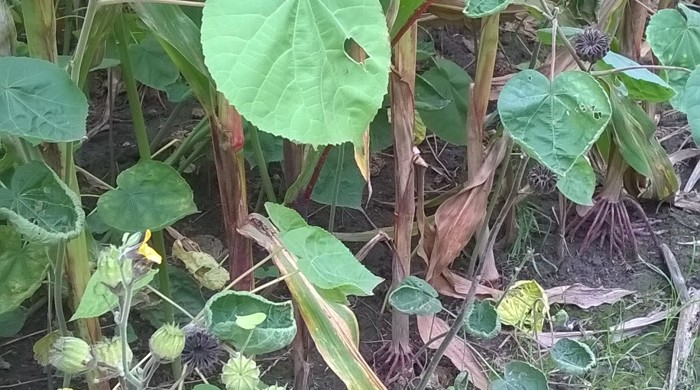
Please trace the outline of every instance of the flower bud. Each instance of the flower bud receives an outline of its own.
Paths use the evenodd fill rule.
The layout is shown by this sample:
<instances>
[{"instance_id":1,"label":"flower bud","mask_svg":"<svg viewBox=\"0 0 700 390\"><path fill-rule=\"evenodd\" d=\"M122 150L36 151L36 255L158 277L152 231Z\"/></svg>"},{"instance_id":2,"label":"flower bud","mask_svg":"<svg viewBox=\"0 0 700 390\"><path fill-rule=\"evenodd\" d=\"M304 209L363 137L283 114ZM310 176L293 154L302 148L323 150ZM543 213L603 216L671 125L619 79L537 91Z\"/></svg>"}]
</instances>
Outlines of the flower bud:
<instances>
[{"instance_id":1,"label":"flower bud","mask_svg":"<svg viewBox=\"0 0 700 390\"><path fill-rule=\"evenodd\" d=\"M49 354L49 363L65 374L75 375L83 373L95 367L96 363L89 345L84 341L75 337L61 337L52 344Z\"/></svg>"},{"instance_id":2,"label":"flower bud","mask_svg":"<svg viewBox=\"0 0 700 390\"><path fill-rule=\"evenodd\" d=\"M223 367L221 377L222 383L225 384L227 390L252 390L257 389L260 382L260 371L255 361L240 354L236 357L232 356L229 360Z\"/></svg>"},{"instance_id":3,"label":"flower bud","mask_svg":"<svg viewBox=\"0 0 700 390\"><path fill-rule=\"evenodd\" d=\"M132 263L131 259L120 259L118 248L111 247L102 251L98 260L98 266L97 271L100 276L100 281L104 284L113 289L120 287L124 283L130 283L133 278Z\"/></svg>"},{"instance_id":4,"label":"flower bud","mask_svg":"<svg viewBox=\"0 0 700 390\"><path fill-rule=\"evenodd\" d=\"M179 327L169 324L165 324L158 329L151 337L149 341L150 350L153 355L162 362L172 362L181 355L185 345L185 334Z\"/></svg>"},{"instance_id":5,"label":"flower bud","mask_svg":"<svg viewBox=\"0 0 700 390\"><path fill-rule=\"evenodd\" d=\"M93 347L95 357L98 363L120 371L123 363L122 358L122 349L121 340L119 337L115 337L111 340L102 341ZM127 356L127 364L133 359L133 354L130 348L127 346L126 350Z\"/></svg>"}]
</instances>

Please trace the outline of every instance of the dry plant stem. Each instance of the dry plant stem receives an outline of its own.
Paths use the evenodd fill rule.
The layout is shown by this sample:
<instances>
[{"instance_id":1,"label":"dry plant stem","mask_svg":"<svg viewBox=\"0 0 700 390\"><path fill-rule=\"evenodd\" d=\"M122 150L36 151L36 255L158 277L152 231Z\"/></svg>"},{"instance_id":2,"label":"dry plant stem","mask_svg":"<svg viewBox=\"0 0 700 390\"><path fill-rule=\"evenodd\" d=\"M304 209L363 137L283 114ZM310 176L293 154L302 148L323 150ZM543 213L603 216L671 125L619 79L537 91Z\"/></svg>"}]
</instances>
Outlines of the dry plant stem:
<instances>
[{"instance_id":1,"label":"dry plant stem","mask_svg":"<svg viewBox=\"0 0 700 390\"><path fill-rule=\"evenodd\" d=\"M211 118L210 120L215 161L226 234L227 244L230 256L230 273L232 280L244 274L253 267L252 248L250 240L239 234L237 228L245 223L248 215L245 170L245 164L242 148L242 119L234 107L230 105L223 95L219 94L218 118ZM254 279L248 274L237 287L241 290L250 291L254 286ZM240 137L241 144L237 143L236 137Z\"/></svg>"},{"instance_id":2,"label":"dry plant stem","mask_svg":"<svg viewBox=\"0 0 700 390\"><path fill-rule=\"evenodd\" d=\"M394 143L395 183L396 204L394 213L395 223L394 251L392 262L392 289L410 274L412 226L415 214L415 174L413 165L414 95L416 68L417 23L414 23L394 47L394 68L390 74L391 114ZM380 368L386 375L386 381L391 382L409 373L412 367L412 360L409 333L409 316L398 311L392 311L392 339L386 350L378 352Z\"/></svg>"},{"instance_id":3,"label":"dry plant stem","mask_svg":"<svg viewBox=\"0 0 700 390\"><path fill-rule=\"evenodd\" d=\"M283 142L283 152L284 158L282 163L284 172L285 184L288 188L294 183L301 174L304 155L304 146L297 144L285 139Z\"/></svg>"}]
</instances>

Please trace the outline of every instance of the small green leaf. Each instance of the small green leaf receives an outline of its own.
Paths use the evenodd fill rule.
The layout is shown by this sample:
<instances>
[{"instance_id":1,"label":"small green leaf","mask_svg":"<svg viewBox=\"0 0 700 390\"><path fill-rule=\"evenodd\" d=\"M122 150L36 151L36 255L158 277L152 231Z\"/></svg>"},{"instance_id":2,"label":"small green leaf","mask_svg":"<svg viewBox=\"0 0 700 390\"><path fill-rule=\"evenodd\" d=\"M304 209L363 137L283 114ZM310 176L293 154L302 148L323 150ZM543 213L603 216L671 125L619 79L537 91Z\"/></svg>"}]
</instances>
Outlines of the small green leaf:
<instances>
[{"instance_id":1,"label":"small green leaf","mask_svg":"<svg viewBox=\"0 0 700 390\"><path fill-rule=\"evenodd\" d=\"M588 345L572 339L565 338L558 341L551 350L550 356L560 370L571 375L583 375L595 365L596 361L595 356Z\"/></svg>"},{"instance_id":2,"label":"small green leaf","mask_svg":"<svg viewBox=\"0 0 700 390\"><path fill-rule=\"evenodd\" d=\"M27 311L24 307L20 306L8 311L0 314L0 338L5 337L11 337L17 334L22 328L26 320L26 315Z\"/></svg>"},{"instance_id":3,"label":"small green leaf","mask_svg":"<svg viewBox=\"0 0 700 390\"><path fill-rule=\"evenodd\" d=\"M223 0L208 0L205 4L202 20L201 40L207 66L218 88L242 115L261 130L301 143L316 146L349 142L361 146L363 133L379 108L387 89L390 64L389 34L384 14L378 1L352 0L337 1L325 0L289 0L256 2L253 8L249 2ZM365 51L366 59L360 62L352 59L347 49L354 42Z\"/></svg>"},{"instance_id":4,"label":"small green leaf","mask_svg":"<svg viewBox=\"0 0 700 390\"><path fill-rule=\"evenodd\" d=\"M453 62L445 59L436 59L436 65L425 72L422 76L425 81L434 87L437 92L451 102L442 109L438 110L429 110L419 109L420 116L427 127L434 133L447 142L457 145L466 145L466 128L469 102L468 98L471 79L465 70Z\"/></svg>"},{"instance_id":5,"label":"small green leaf","mask_svg":"<svg viewBox=\"0 0 700 390\"><path fill-rule=\"evenodd\" d=\"M374 275L361 264L348 249L345 245L332 235L321 228L314 226L309 226L289 231L282 235L282 240L289 251L298 257L298 263L300 271L316 286L323 289L333 289L340 288L345 295L368 296L373 295L373 290L383 279Z\"/></svg>"},{"instance_id":6,"label":"small green leaf","mask_svg":"<svg viewBox=\"0 0 700 390\"><path fill-rule=\"evenodd\" d=\"M690 69L694 69L700 65L700 13L692 10L683 4L679 4L679 10L673 9L661 9L652 16L647 27L646 36L653 52L663 65L684 67ZM676 90L676 94L671 100L672 105L677 109L688 114L688 109L683 104L684 89L689 76L687 72L673 70L662 72L669 84Z\"/></svg>"},{"instance_id":7,"label":"small green leaf","mask_svg":"<svg viewBox=\"0 0 700 390\"><path fill-rule=\"evenodd\" d=\"M267 202L265 205L266 210L272 221L282 234L295 229L306 227L309 226L304 219L294 210L278 204Z\"/></svg>"},{"instance_id":8,"label":"small green leaf","mask_svg":"<svg viewBox=\"0 0 700 390\"><path fill-rule=\"evenodd\" d=\"M559 176L564 176L572 167L578 158L586 153L599 137L610 120L612 112L609 100L604 90L592 76L582 71L569 71L561 73L551 82L542 74L534 70L525 70L515 75L503 88L498 101L498 110L503 124L513 138L527 153Z\"/></svg>"},{"instance_id":9,"label":"small green leaf","mask_svg":"<svg viewBox=\"0 0 700 390\"><path fill-rule=\"evenodd\" d=\"M497 311L492 302L485 300L475 301L467 310L463 323L464 330L469 334L477 338L490 339L498 335L501 329L501 322Z\"/></svg>"},{"instance_id":10,"label":"small green leaf","mask_svg":"<svg viewBox=\"0 0 700 390\"><path fill-rule=\"evenodd\" d=\"M689 77L685 89L683 99L683 104L687 110L687 119L696 145L700 145L700 67L696 67Z\"/></svg>"},{"instance_id":11,"label":"small green leaf","mask_svg":"<svg viewBox=\"0 0 700 390\"><path fill-rule=\"evenodd\" d=\"M543 372L535 367L525 362L519 361L513 361L506 364L504 377L500 379L493 381L490 388L492 390L547 390L549 389L547 380Z\"/></svg>"},{"instance_id":12,"label":"small green leaf","mask_svg":"<svg viewBox=\"0 0 700 390\"><path fill-rule=\"evenodd\" d=\"M470 18L480 18L500 12L506 9L511 2L511 0L471 0L467 1L467 5L464 11L465 15Z\"/></svg>"},{"instance_id":13,"label":"small green leaf","mask_svg":"<svg viewBox=\"0 0 700 390\"><path fill-rule=\"evenodd\" d=\"M0 134L8 134L26 138L34 142L66 142L82 140L86 133L86 122L88 111L88 103L85 95L71 80L67 72L54 64L43 60L23 57L0 57L0 129Z\"/></svg>"},{"instance_id":14,"label":"small green leaf","mask_svg":"<svg viewBox=\"0 0 700 390\"><path fill-rule=\"evenodd\" d=\"M263 322L264 322L267 317L265 313L252 313L252 314L240 316L237 316L235 320L236 325L243 329L248 330L252 330L254 329Z\"/></svg>"},{"instance_id":15,"label":"small green leaf","mask_svg":"<svg viewBox=\"0 0 700 390\"><path fill-rule=\"evenodd\" d=\"M552 28L543 28L537 30L537 37L539 41L543 44L547 45L551 45L552 41ZM577 27L573 27L561 26L560 28L566 37L570 39L574 37L584 30ZM565 44L558 36L556 42L557 46L562 46Z\"/></svg>"},{"instance_id":16,"label":"small green leaf","mask_svg":"<svg viewBox=\"0 0 700 390\"><path fill-rule=\"evenodd\" d=\"M401 282L391 293L389 297L389 302L392 307L402 313L412 315L429 316L441 312L443 308L438 298L438 293L433 287L423 280L414 276L409 276Z\"/></svg>"},{"instance_id":17,"label":"small green leaf","mask_svg":"<svg viewBox=\"0 0 700 390\"><path fill-rule=\"evenodd\" d=\"M4 183L6 188L0 185L0 217L4 217L22 233L26 239L39 243L52 243L73 238L82 232L85 222L85 215L80 201L73 191L43 162L35 161L17 167L9 180Z\"/></svg>"},{"instance_id":18,"label":"small green leaf","mask_svg":"<svg viewBox=\"0 0 700 390\"><path fill-rule=\"evenodd\" d=\"M362 199L366 183L356 164L354 157L352 144L348 143L331 148L327 156L312 193L312 200L319 203L329 205L334 204L340 207L346 207L356 209L361 209L362 205ZM336 184L339 188L337 199L334 199ZM340 172L338 172L338 164L340 164ZM343 150L341 154L341 147Z\"/></svg>"},{"instance_id":19,"label":"small green leaf","mask_svg":"<svg viewBox=\"0 0 700 390\"><path fill-rule=\"evenodd\" d=\"M0 225L0 272L0 313L5 313L15 309L26 299L32 296L35 291L40 287L47 274L50 263L46 247L32 242L24 244L19 233L10 227Z\"/></svg>"},{"instance_id":20,"label":"small green leaf","mask_svg":"<svg viewBox=\"0 0 700 390\"><path fill-rule=\"evenodd\" d=\"M171 167L163 163L155 161L141 161L134 166L122 172L117 178L117 188L102 195L97 204L97 212L104 222L113 227L126 232L137 232L149 229L154 231L158 231L197 211L193 199L193 194L187 182Z\"/></svg>"},{"instance_id":21,"label":"small green leaf","mask_svg":"<svg viewBox=\"0 0 700 390\"><path fill-rule=\"evenodd\" d=\"M129 45L129 52L135 79L141 83L158 90L165 91L168 86L176 82L180 75L178 69L170 59L161 45L152 34L148 34L146 38L136 44Z\"/></svg>"},{"instance_id":22,"label":"small green leaf","mask_svg":"<svg viewBox=\"0 0 700 390\"><path fill-rule=\"evenodd\" d=\"M281 302L272 302L258 295L247 292L237 291L224 291L213 296L207 303L204 316L207 324L218 337L233 344L238 351L248 354L259 354L272 352L283 348L291 343L296 333L296 324L291 301ZM240 326L237 320L243 317L261 313L265 315L265 319L251 330ZM243 325L251 325L247 323Z\"/></svg>"},{"instance_id":23,"label":"small green leaf","mask_svg":"<svg viewBox=\"0 0 700 390\"><path fill-rule=\"evenodd\" d=\"M451 100L442 95L432 84L421 75L416 75L415 94L415 107L417 110L428 111L436 111L445 108L451 101Z\"/></svg>"},{"instance_id":24,"label":"small green leaf","mask_svg":"<svg viewBox=\"0 0 700 390\"><path fill-rule=\"evenodd\" d=\"M592 206L593 202L592 198L596 187L596 175L588 159L583 155L577 159L574 165L565 176L559 178L557 185L557 189L568 199L579 205Z\"/></svg>"},{"instance_id":25,"label":"small green leaf","mask_svg":"<svg viewBox=\"0 0 700 390\"><path fill-rule=\"evenodd\" d=\"M272 266L265 267L261 267L257 268L254 272L254 277L257 279L263 279L272 278L272 279L280 277L280 273L278 268L276 266L272 265Z\"/></svg>"},{"instance_id":26,"label":"small green leaf","mask_svg":"<svg viewBox=\"0 0 700 390\"><path fill-rule=\"evenodd\" d=\"M659 76L646 69L630 69L617 74L626 87L630 97L639 100L643 100L655 102L665 102L672 98L676 93L672 87ZM619 69L628 67L639 66L639 64L619 54L610 51L597 65L598 68L605 69Z\"/></svg>"},{"instance_id":27,"label":"small green leaf","mask_svg":"<svg viewBox=\"0 0 700 390\"><path fill-rule=\"evenodd\" d=\"M91 318L98 317L110 311L118 306L118 299L116 295L110 291L108 287L103 284L101 280L102 276L98 273L94 273L89 280L82 298L77 309L69 321L72 321L83 318ZM158 269L151 269L141 278L134 282L134 291L138 290L147 286L158 272Z\"/></svg>"}]
</instances>

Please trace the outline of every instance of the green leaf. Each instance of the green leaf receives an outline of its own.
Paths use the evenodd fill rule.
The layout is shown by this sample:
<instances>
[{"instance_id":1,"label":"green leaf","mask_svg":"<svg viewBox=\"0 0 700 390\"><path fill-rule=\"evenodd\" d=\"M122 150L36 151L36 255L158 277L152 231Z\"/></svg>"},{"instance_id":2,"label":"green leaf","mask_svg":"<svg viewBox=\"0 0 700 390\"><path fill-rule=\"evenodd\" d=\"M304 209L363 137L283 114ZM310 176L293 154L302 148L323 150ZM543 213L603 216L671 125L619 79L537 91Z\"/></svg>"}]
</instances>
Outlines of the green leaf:
<instances>
[{"instance_id":1,"label":"green leaf","mask_svg":"<svg viewBox=\"0 0 700 390\"><path fill-rule=\"evenodd\" d=\"M423 79L434 87L439 94L451 101L446 107L440 110L419 110L420 116L427 127L434 133L447 142L457 145L466 145L466 123L467 125L469 87L472 80L463 68L453 62L445 59L436 59L436 65L423 74Z\"/></svg>"},{"instance_id":2,"label":"green leaf","mask_svg":"<svg viewBox=\"0 0 700 390\"><path fill-rule=\"evenodd\" d=\"M493 390L547 390L549 389L546 377L542 371L531 365L525 362L519 361L513 361L506 364L504 378L492 382L490 389Z\"/></svg>"},{"instance_id":3,"label":"green leaf","mask_svg":"<svg viewBox=\"0 0 700 390\"><path fill-rule=\"evenodd\" d=\"M282 239L285 245L293 254L299 258L299 267L302 272L316 286L323 289L341 289L345 295L369 296L373 294L373 290L383 279L376 276L366 269L341 242L332 235L321 228L313 226L309 226L287 232L282 235Z\"/></svg>"},{"instance_id":4,"label":"green leaf","mask_svg":"<svg viewBox=\"0 0 700 390\"><path fill-rule=\"evenodd\" d=\"M543 28L537 30L536 34L539 41L543 44L547 45L551 45L552 41L552 28ZM574 37L583 31L583 29L577 27L573 27L561 26L560 28L566 37L570 39ZM563 46L564 42L558 37L556 42L557 46Z\"/></svg>"},{"instance_id":5,"label":"green leaf","mask_svg":"<svg viewBox=\"0 0 700 390\"><path fill-rule=\"evenodd\" d=\"M394 39L401 29L403 27L408 23L412 15L419 10L422 5L427 1L425 0L403 0L399 1L399 5L398 12L391 31L391 38Z\"/></svg>"},{"instance_id":6,"label":"green leaf","mask_svg":"<svg viewBox=\"0 0 700 390\"><path fill-rule=\"evenodd\" d=\"M91 318L98 317L110 311L118 306L118 299L101 280L102 276L100 273L94 273L89 280L82 298L77 309L69 321L85 318ZM134 290L136 291L143 288L150 283L158 272L158 269L151 269L141 278L134 282Z\"/></svg>"},{"instance_id":7,"label":"green leaf","mask_svg":"<svg viewBox=\"0 0 700 390\"><path fill-rule=\"evenodd\" d=\"M167 267L172 293L171 298L190 314L195 315L201 311L206 305L206 300L199 285L187 272L177 267ZM162 301L154 297L154 302L150 305L146 307L140 307L139 313L141 317L147 320L154 328L158 328L167 322L163 308ZM180 325L184 325L190 322L191 319L179 310L175 310L175 322ZM161 291L159 278L154 278L150 285Z\"/></svg>"},{"instance_id":8,"label":"green leaf","mask_svg":"<svg viewBox=\"0 0 700 390\"><path fill-rule=\"evenodd\" d=\"M169 102L179 103L184 101L191 97L191 88L180 79L173 83L166 86L165 91Z\"/></svg>"},{"instance_id":9,"label":"green leaf","mask_svg":"<svg viewBox=\"0 0 700 390\"><path fill-rule=\"evenodd\" d=\"M391 293L389 297L389 302L392 307L402 313L412 315L429 316L441 312L443 308L438 298L438 293L433 287L423 280L414 276L409 276L401 282Z\"/></svg>"},{"instance_id":10,"label":"green leaf","mask_svg":"<svg viewBox=\"0 0 700 390\"><path fill-rule=\"evenodd\" d=\"M696 67L688 79L683 98L683 106L685 106L687 110L687 119L696 145L700 145L700 67Z\"/></svg>"},{"instance_id":11,"label":"green leaf","mask_svg":"<svg viewBox=\"0 0 700 390\"><path fill-rule=\"evenodd\" d=\"M85 215L79 199L44 162L34 161L26 164L19 166L8 181L7 175L3 176L5 188L0 185L0 218L5 218L21 232L27 240L39 243L52 243L73 238L83 231L85 220Z\"/></svg>"},{"instance_id":12,"label":"green leaf","mask_svg":"<svg viewBox=\"0 0 700 390\"><path fill-rule=\"evenodd\" d=\"M692 10L683 4L679 4L680 11L675 9L666 9L656 12L651 18L647 27L646 36L653 52L662 64L668 66L677 66L692 69L700 65L700 13ZM678 71L664 71L667 81L676 91L676 95L671 100L672 105L677 109L688 114L688 108L683 106L683 91L689 76L688 72Z\"/></svg>"},{"instance_id":13,"label":"green leaf","mask_svg":"<svg viewBox=\"0 0 700 390\"><path fill-rule=\"evenodd\" d=\"M534 70L525 70L515 75L504 87L498 101L498 111L503 124L516 142L532 157L560 176L566 175L578 158L588 152L603 131L610 120L611 114L610 102L604 90L592 76L582 71L569 71L559 74L552 83L542 74Z\"/></svg>"},{"instance_id":14,"label":"green leaf","mask_svg":"<svg viewBox=\"0 0 700 390\"><path fill-rule=\"evenodd\" d=\"M198 384L193 387L193 390L220 390L220 388L216 386L209 384ZM190 7L188 8L192 8L194 7Z\"/></svg>"},{"instance_id":15,"label":"green leaf","mask_svg":"<svg viewBox=\"0 0 700 390\"><path fill-rule=\"evenodd\" d=\"M312 193L312 199L316 202L327 205L334 204L341 207L346 207L356 209L361 209L362 203L362 199L366 183L355 162L352 144L347 143L342 145L334 147L329 151ZM337 199L334 199L334 192L337 184L339 188ZM340 164L340 172L338 172L338 164ZM343 148L342 154L340 149ZM339 180L338 184L335 180Z\"/></svg>"},{"instance_id":16,"label":"green leaf","mask_svg":"<svg viewBox=\"0 0 700 390\"><path fill-rule=\"evenodd\" d=\"M463 13L468 17L473 18L480 18L500 12L506 9L511 2L511 0L471 0L467 1L467 5Z\"/></svg>"},{"instance_id":17,"label":"green leaf","mask_svg":"<svg viewBox=\"0 0 700 390\"><path fill-rule=\"evenodd\" d=\"M451 101L442 95L430 82L420 75L416 75L415 96L415 107L417 110L432 111L440 110L446 107Z\"/></svg>"},{"instance_id":18,"label":"green leaf","mask_svg":"<svg viewBox=\"0 0 700 390\"><path fill-rule=\"evenodd\" d=\"M146 38L137 44L133 44L129 46L129 52L133 69L134 75L137 81L150 87L162 91L166 90L167 86L176 82L179 77L179 72L176 66L170 59L161 45L153 35L149 34Z\"/></svg>"},{"instance_id":19,"label":"green leaf","mask_svg":"<svg viewBox=\"0 0 700 390\"><path fill-rule=\"evenodd\" d=\"M551 350L550 355L557 367L565 373L572 375L582 375L589 371L594 366L596 362L595 356L588 345L572 339L565 338L558 341Z\"/></svg>"},{"instance_id":20,"label":"green leaf","mask_svg":"<svg viewBox=\"0 0 700 390\"><path fill-rule=\"evenodd\" d=\"M265 161L269 163L282 161L284 157L283 146L284 139L282 138L263 131L258 131L258 134L263 155ZM244 121L244 156L248 163L251 169L257 166L257 162L255 158L254 146L251 139L248 134L249 134L253 125L246 121Z\"/></svg>"},{"instance_id":21,"label":"green leaf","mask_svg":"<svg viewBox=\"0 0 700 390\"><path fill-rule=\"evenodd\" d=\"M557 189L568 199L580 205L592 206L593 202L592 198L596 187L596 175L588 159L583 155L577 159L574 165L565 176L559 178L557 185Z\"/></svg>"},{"instance_id":22,"label":"green leaf","mask_svg":"<svg viewBox=\"0 0 700 390\"><path fill-rule=\"evenodd\" d=\"M88 103L85 95L71 80L68 74L55 64L38 59L21 57L0 57L0 129L0 134L7 134L26 138L34 142L67 142L80 140L86 136L86 122L88 111Z\"/></svg>"},{"instance_id":23,"label":"green leaf","mask_svg":"<svg viewBox=\"0 0 700 390\"><path fill-rule=\"evenodd\" d=\"M47 274L50 263L46 247L32 242L24 244L19 233L10 227L0 225L0 274L0 313L5 313L15 309L26 299L32 296L35 291L40 287Z\"/></svg>"},{"instance_id":24,"label":"green leaf","mask_svg":"<svg viewBox=\"0 0 700 390\"><path fill-rule=\"evenodd\" d=\"M156 161L141 161L134 166L120 173L117 179L117 188L109 191L101 196L97 203L97 212L103 221L113 227L126 232L137 232L149 229L154 231L158 231L197 211L193 198L193 194L188 184L175 169L163 163Z\"/></svg>"},{"instance_id":25,"label":"green leaf","mask_svg":"<svg viewBox=\"0 0 700 390\"><path fill-rule=\"evenodd\" d=\"M497 311L492 302L485 300L478 301L477 299L467 310L463 323L464 330L469 334L477 338L490 339L498 335L501 329L501 322Z\"/></svg>"},{"instance_id":26,"label":"green leaf","mask_svg":"<svg viewBox=\"0 0 700 390\"><path fill-rule=\"evenodd\" d=\"M378 152L386 149L393 145L393 135L388 115L388 111L385 109L380 109L376 116L370 125L370 147L372 152Z\"/></svg>"},{"instance_id":27,"label":"green leaf","mask_svg":"<svg viewBox=\"0 0 700 390\"><path fill-rule=\"evenodd\" d=\"M241 316L237 316L235 321L236 325L245 330L250 330L254 329L263 322L264 322L267 317L265 313L253 313L253 314Z\"/></svg>"},{"instance_id":28,"label":"green leaf","mask_svg":"<svg viewBox=\"0 0 700 390\"><path fill-rule=\"evenodd\" d=\"M361 146L363 133L379 108L387 89L390 64L390 50L389 37L384 14L378 1L346 0L341 2L329 0L288 0L257 2L253 3L227 0L208 0L205 4L202 21L202 42L207 66L218 88L240 113L260 129L299 142L315 146L348 142ZM357 43L368 56L362 63L354 61L346 51L351 42Z\"/></svg>"},{"instance_id":29,"label":"green leaf","mask_svg":"<svg viewBox=\"0 0 700 390\"><path fill-rule=\"evenodd\" d=\"M288 346L292 341L296 333L296 325L291 301L281 302L272 302L258 295L241 291L224 291L213 296L207 303L204 316L206 323L217 336L224 340L232 343L238 351L248 354L259 354L272 352ZM237 318L262 312L267 317L252 330L241 327L237 322Z\"/></svg>"},{"instance_id":30,"label":"green leaf","mask_svg":"<svg viewBox=\"0 0 700 390\"><path fill-rule=\"evenodd\" d=\"M26 317L27 311L23 306L19 306L14 309L0 314L0 337L12 337L18 333L22 328L27 318Z\"/></svg>"},{"instance_id":31,"label":"green leaf","mask_svg":"<svg viewBox=\"0 0 700 390\"><path fill-rule=\"evenodd\" d=\"M647 69L632 69L618 73L618 77L621 79L628 91L630 97L639 100L644 100L654 102L665 102L672 98L676 93L670 85L660 77ZM618 69L635 66L639 66L639 64L619 54L610 51L602 60L597 63L597 68L608 69Z\"/></svg>"},{"instance_id":32,"label":"green leaf","mask_svg":"<svg viewBox=\"0 0 700 390\"><path fill-rule=\"evenodd\" d=\"M309 226L300 214L294 210L278 204L267 202L265 204L266 210L271 220L279 230L283 233L296 229L307 227Z\"/></svg>"}]
</instances>

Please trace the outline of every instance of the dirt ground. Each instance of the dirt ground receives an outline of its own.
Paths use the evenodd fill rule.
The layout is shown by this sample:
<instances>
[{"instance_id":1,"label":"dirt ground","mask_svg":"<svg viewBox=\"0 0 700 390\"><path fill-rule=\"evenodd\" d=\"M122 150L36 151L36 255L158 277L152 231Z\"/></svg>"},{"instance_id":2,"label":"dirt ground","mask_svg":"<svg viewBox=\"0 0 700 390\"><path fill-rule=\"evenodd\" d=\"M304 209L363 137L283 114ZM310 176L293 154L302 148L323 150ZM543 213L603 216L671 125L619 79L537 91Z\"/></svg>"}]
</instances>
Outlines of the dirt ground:
<instances>
[{"instance_id":1,"label":"dirt ground","mask_svg":"<svg viewBox=\"0 0 700 390\"><path fill-rule=\"evenodd\" d=\"M626 320L668 307L673 304L673 295L664 273L668 270L647 236L640 237L641 259L631 259L626 263L611 259L607 249L594 246L584 253L578 254L580 239L569 240L569 256L559 260L556 251L557 234L552 212L555 197L530 198L518 206L518 220L527 233L519 237L517 249L498 247L497 262L505 284L513 278L514 269L521 264L525 251L529 248L536 254L533 261L522 264L518 279L536 279L544 288L580 283L593 287L603 286L635 290L636 294L613 305L606 305L587 311L565 308L579 329L602 329ZM648 328L642 335L621 343L611 343L603 336L591 343L599 359L598 365L580 381L555 373L551 387L559 389L656 389L662 387L669 367L675 322L670 320ZM46 331L45 308L41 308L25 325L21 332L12 339L0 339L0 379L0 389L47 389L47 372L33 360L32 346ZM126 169L139 158L124 96L119 96L114 114L113 145L107 130L99 133L86 142L78 152L77 160L79 165L106 181L110 182L109 151L112 147L119 171ZM700 233L700 217L666 204L649 203L644 205L647 215L653 219L659 242L666 243L675 254L690 286L700 288L700 274L694 246L680 244L695 241ZM205 160L196 172L185 175L195 193L195 201L201 212L178 223L175 228L186 236L205 235L224 237L214 165ZM383 282L372 297L351 300L351 306L359 321L361 333L360 353L371 363L375 352L391 337L391 314L382 308L389 284ZM390 149L377 156L386 163L374 180L374 195L364 212L376 226L390 226L393 222L393 161ZM506 363L514 358L527 359L533 346L509 332L487 342L475 342L475 348L498 373ZM460 30L446 28L430 30L437 51L474 73L474 55ZM292 357L287 351L258 357L265 383L292 383ZM423 145L423 157L433 166L461 173L465 150L449 145L437 156ZM311 389L327 390L344 389L343 385L314 351L311 356ZM373 228L363 213L343 208L337 215L336 230L346 232L366 231ZM363 262L374 273L390 281L391 254L386 246L378 245ZM158 129L172 108L149 95L145 100L145 112L150 131ZM513 66L526 58L521 49L511 48L513 41L504 39L508 58L500 54L498 72L504 74L514 71ZM298 206L311 222L323 226L328 225L329 209L309 202ZM141 356L148 351L147 338L154 328L146 321L136 321L135 330L140 339L134 343L134 355ZM434 380L433 390L449 387L457 372L445 358ZM104 107L103 87L95 82L91 122L97 122ZM659 125L659 130L670 133L684 125L684 117L665 115ZM180 133L189 130L196 121L196 110L188 109L174 131ZM426 181L429 190L451 184L445 176L430 171ZM260 188L256 171L249 174L250 202L253 209ZM282 285L266 292L271 299L289 299L289 294ZM686 136L682 134L664 143L669 152L674 152ZM696 161L678 167L684 183ZM271 174L278 185L282 171L278 164L272 164ZM413 270L419 277L423 271L423 263L414 258ZM413 323L412 332L416 349L422 345ZM456 269L464 269L468 260L460 257L455 264ZM167 369L163 368L160 381L168 381ZM85 384L74 381L73 389L85 388ZM696 366L700 366L699 351L696 347ZM362 245L348 244L356 252ZM53 379L54 388L60 387L58 379ZM103 331L110 336L113 330L108 327ZM445 299L446 308L455 303ZM560 308L556 305L550 311L555 312Z\"/></svg>"}]
</instances>

